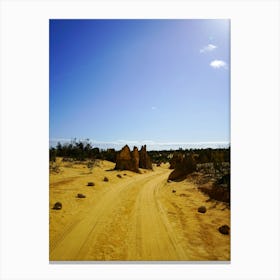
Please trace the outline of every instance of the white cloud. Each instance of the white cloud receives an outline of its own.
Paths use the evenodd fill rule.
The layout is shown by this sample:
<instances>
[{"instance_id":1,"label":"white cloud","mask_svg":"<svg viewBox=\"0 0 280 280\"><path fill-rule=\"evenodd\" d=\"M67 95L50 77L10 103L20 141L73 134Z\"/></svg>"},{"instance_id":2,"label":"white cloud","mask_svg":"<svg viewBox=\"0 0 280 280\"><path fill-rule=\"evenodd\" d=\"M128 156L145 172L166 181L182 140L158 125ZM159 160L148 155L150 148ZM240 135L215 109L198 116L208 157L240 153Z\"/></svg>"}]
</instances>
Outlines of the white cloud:
<instances>
[{"instance_id":1,"label":"white cloud","mask_svg":"<svg viewBox=\"0 0 280 280\"><path fill-rule=\"evenodd\" d=\"M227 63L225 61L219 60L213 60L212 62L211 60L210 66L216 69L221 68L227 69Z\"/></svg>"},{"instance_id":2,"label":"white cloud","mask_svg":"<svg viewBox=\"0 0 280 280\"><path fill-rule=\"evenodd\" d=\"M207 44L209 45L205 46L201 49L200 48L200 53L205 53L210 52L216 49L218 47L212 44Z\"/></svg>"},{"instance_id":3,"label":"white cloud","mask_svg":"<svg viewBox=\"0 0 280 280\"><path fill-rule=\"evenodd\" d=\"M157 107L156 106L152 106L151 109L153 110L157 110Z\"/></svg>"}]
</instances>

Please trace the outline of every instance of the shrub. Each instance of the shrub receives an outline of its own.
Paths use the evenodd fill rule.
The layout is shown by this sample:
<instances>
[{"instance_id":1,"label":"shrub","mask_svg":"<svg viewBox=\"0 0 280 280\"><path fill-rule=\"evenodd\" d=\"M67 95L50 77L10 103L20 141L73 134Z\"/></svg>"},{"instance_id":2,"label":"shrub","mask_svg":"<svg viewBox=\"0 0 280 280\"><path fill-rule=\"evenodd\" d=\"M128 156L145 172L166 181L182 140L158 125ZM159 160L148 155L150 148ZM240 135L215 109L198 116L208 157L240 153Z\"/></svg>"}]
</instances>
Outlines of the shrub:
<instances>
[{"instance_id":1,"label":"shrub","mask_svg":"<svg viewBox=\"0 0 280 280\"><path fill-rule=\"evenodd\" d=\"M50 167L50 172L53 173L60 173L61 169L60 170L60 165L59 164L55 162L51 162Z\"/></svg>"}]
</instances>

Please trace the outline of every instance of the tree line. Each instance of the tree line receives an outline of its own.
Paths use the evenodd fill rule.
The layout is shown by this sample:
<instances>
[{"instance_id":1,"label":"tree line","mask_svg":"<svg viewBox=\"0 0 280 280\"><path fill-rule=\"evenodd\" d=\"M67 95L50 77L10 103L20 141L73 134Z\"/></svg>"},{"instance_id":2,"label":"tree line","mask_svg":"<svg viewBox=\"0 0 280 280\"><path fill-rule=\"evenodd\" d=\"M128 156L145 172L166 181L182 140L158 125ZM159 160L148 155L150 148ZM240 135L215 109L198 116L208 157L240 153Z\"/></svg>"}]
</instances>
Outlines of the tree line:
<instances>
[{"instance_id":1,"label":"tree line","mask_svg":"<svg viewBox=\"0 0 280 280\"><path fill-rule=\"evenodd\" d=\"M59 141L56 146L49 149L49 157L50 161L55 161L56 157L68 158L76 161L95 160L93 159L107 160L112 162L116 162L116 157L118 152L114 148L105 150L93 147L91 143L87 140L83 141L77 141L74 139L69 143L61 144ZM222 148L214 149L210 148L204 149L183 149L181 148L177 150L147 151L150 157L152 162L157 164L162 163L170 162L175 155L182 154L187 158L191 156L195 161L195 163L205 163L212 162L216 163L225 162L230 162L230 148Z\"/></svg>"},{"instance_id":2,"label":"tree line","mask_svg":"<svg viewBox=\"0 0 280 280\"><path fill-rule=\"evenodd\" d=\"M117 153L114 149L109 149L105 150L97 148L98 147L93 147L89 141L78 141L74 140L70 142L72 143L66 143L62 145L59 141L56 146L57 147L51 147L49 150L49 157L50 161L55 161L57 157L61 157L67 159L72 159L76 161L81 161L98 159L111 161L114 162L116 161L116 157Z\"/></svg>"}]
</instances>

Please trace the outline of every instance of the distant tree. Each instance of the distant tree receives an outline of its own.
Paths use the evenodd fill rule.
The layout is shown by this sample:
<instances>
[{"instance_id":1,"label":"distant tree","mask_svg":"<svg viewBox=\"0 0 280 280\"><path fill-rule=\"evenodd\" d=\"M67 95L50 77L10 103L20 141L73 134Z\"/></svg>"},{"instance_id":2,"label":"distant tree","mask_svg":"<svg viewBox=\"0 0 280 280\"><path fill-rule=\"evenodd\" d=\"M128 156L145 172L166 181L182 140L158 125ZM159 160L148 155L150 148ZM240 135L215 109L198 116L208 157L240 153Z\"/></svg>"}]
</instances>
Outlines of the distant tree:
<instances>
[{"instance_id":1,"label":"distant tree","mask_svg":"<svg viewBox=\"0 0 280 280\"><path fill-rule=\"evenodd\" d=\"M49 161L51 162L55 162L56 160L56 153L57 153L56 149L52 147L53 148L49 149Z\"/></svg>"}]
</instances>

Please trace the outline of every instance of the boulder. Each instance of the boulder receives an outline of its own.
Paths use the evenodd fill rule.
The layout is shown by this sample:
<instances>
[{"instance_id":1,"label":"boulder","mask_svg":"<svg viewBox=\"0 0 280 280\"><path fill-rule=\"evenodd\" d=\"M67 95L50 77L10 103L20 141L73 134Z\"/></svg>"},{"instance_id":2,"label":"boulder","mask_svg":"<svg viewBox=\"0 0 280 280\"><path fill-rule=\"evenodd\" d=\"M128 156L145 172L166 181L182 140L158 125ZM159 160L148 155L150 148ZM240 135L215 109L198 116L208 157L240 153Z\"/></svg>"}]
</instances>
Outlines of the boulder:
<instances>
[{"instance_id":1,"label":"boulder","mask_svg":"<svg viewBox=\"0 0 280 280\"><path fill-rule=\"evenodd\" d=\"M84 194L78 193L77 196L77 198L85 198L86 196Z\"/></svg>"}]
</instances>

